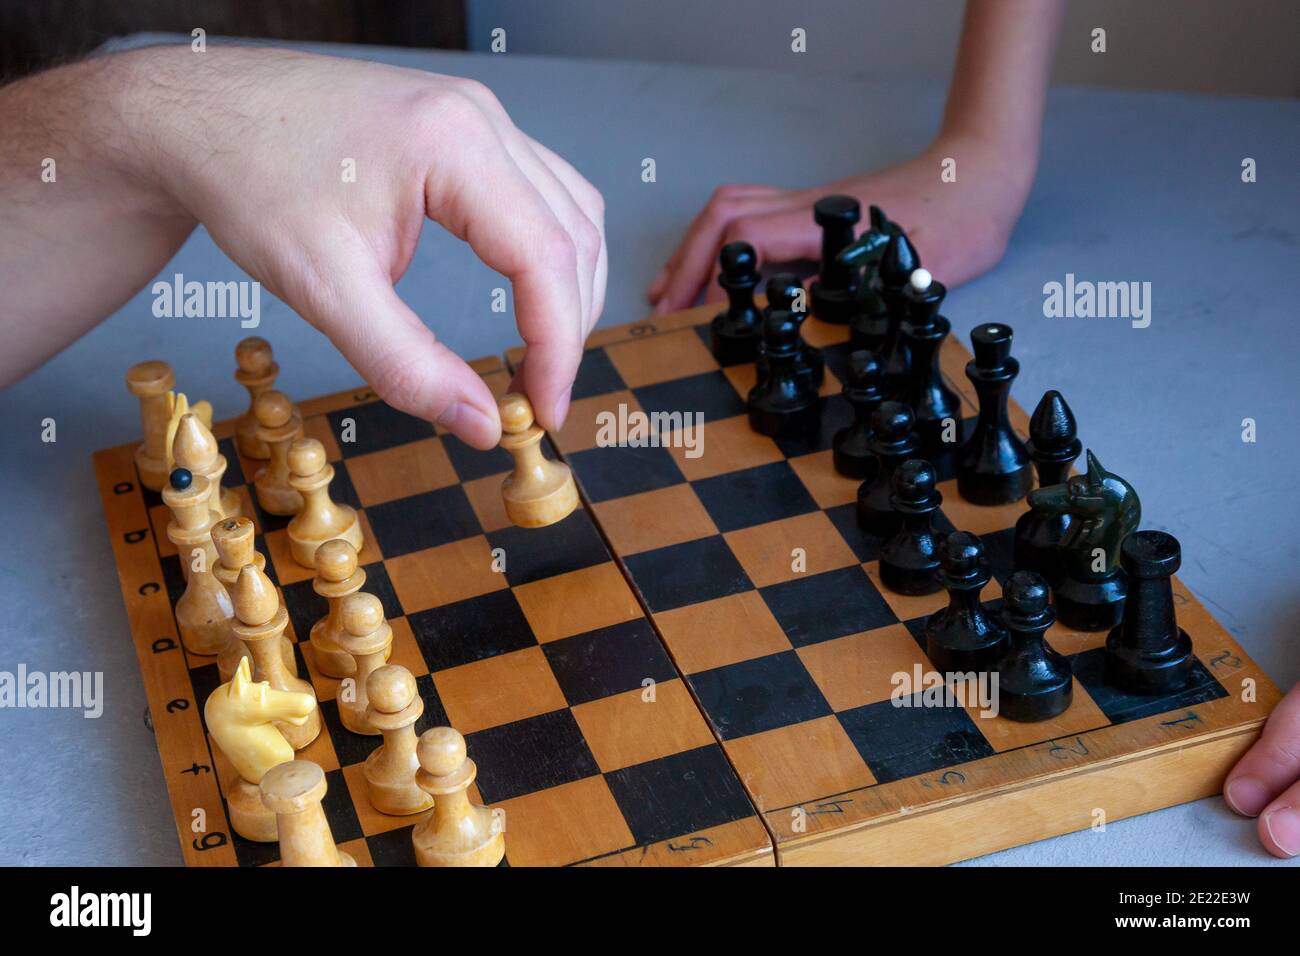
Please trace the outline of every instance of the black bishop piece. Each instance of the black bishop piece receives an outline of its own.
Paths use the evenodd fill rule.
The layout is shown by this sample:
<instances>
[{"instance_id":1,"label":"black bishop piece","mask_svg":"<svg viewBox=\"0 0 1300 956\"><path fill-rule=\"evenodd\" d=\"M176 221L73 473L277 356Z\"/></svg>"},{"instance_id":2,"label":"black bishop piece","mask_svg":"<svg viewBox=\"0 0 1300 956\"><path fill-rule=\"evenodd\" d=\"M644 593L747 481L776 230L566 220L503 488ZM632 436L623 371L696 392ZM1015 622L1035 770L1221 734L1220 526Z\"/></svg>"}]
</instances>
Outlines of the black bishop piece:
<instances>
[{"instance_id":1,"label":"black bishop piece","mask_svg":"<svg viewBox=\"0 0 1300 956\"><path fill-rule=\"evenodd\" d=\"M1029 490L1033 476L1028 450L1011 428L1008 417L1008 403L1011 386L1019 371L1019 362L1010 354L1013 335L1011 327L1003 323L987 323L976 327L970 334L975 358L966 365L966 374L976 389L979 402L979 416L973 432L957 454L958 491L963 498L975 504L992 505L1012 503L1025 497Z\"/></svg>"},{"instance_id":2,"label":"black bishop piece","mask_svg":"<svg viewBox=\"0 0 1300 956\"><path fill-rule=\"evenodd\" d=\"M854 415L853 423L839 430L832 439L833 464L838 473L862 481L870 475L875 460L869 446L872 434L871 419L875 409L883 402L882 369L875 355L869 351L860 350L850 353L847 378L841 394L853 409Z\"/></svg>"},{"instance_id":3,"label":"black bishop piece","mask_svg":"<svg viewBox=\"0 0 1300 956\"><path fill-rule=\"evenodd\" d=\"M892 536L901 524L900 516L891 502L893 473L899 465L918 454L920 445L913 433L913 416L910 408L897 402L885 401L871 415L872 434L868 442L868 448L875 459L874 472L869 480L864 480L858 491L857 515L859 525L864 531L879 536Z\"/></svg>"},{"instance_id":4,"label":"black bishop piece","mask_svg":"<svg viewBox=\"0 0 1300 956\"><path fill-rule=\"evenodd\" d=\"M981 539L971 533L958 531L948 535L940 551L941 583L948 593L949 604L927 618L923 632L927 657L942 674L958 674L993 671L1008 644L1008 632L995 616L986 610L981 600L981 593L992 577Z\"/></svg>"},{"instance_id":5,"label":"black bishop piece","mask_svg":"<svg viewBox=\"0 0 1300 956\"><path fill-rule=\"evenodd\" d=\"M905 460L895 471L891 479L891 505L901 518L901 527L885 545L880 555L879 572L882 585L894 592L905 595L923 595L937 592L941 586L939 578L941 535L934 530L933 522L942 502L942 494L936 489L937 479L935 470L929 462L919 459Z\"/></svg>"},{"instance_id":6,"label":"black bishop piece","mask_svg":"<svg viewBox=\"0 0 1300 956\"><path fill-rule=\"evenodd\" d=\"M1045 488L1064 483L1069 476L1071 466L1081 453L1082 445L1078 438L1076 421L1068 405L1058 391L1050 390L1043 395L1030 420L1027 447L1037 473L1039 487ZM1014 547L1015 568L1037 572L1054 585L1065 572L1060 547L1072 519L1068 512L1054 513L1031 509L1019 518L1015 526Z\"/></svg>"},{"instance_id":7,"label":"black bishop piece","mask_svg":"<svg viewBox=\"0 0 1300 956\"><path fill-rule=\"evenodd\" d=\"M832 195L819 199L814 205L814 220L822 229L822 241L819 277L811 284L812 312L822 321L838 324L847 323L857 308L859 274L857 270L839 261L839 254L854 241L854 227L861 218L861 204L851 196Z\"/></svg>"},{"instance_id":8,"label":"black bishop piece","mask_svg":"<svg viewBox=\"0 0 1300 956\"><path fill-rule=\"evenodd\" d=\"M779 438L801 438L816 432L820 419L820 401L816 390L799 375L799 322L789 311L775 310L767 316L763 325L763 347L768 367L766 378L751 389L746 400L751 428L762 434Z\"/></svg>"},{"instance_id":9,"label":"black bishop piece","mask_svg":"<svg viewBox=\"0 0 1300 956\"><path fill-rule=\"evenodd\" d=\"M912 273L921 267L920 257L904 232L898 228L891 237L880 262L878 274L879 291L887 312L887 328L885 340L881 347L881 359L884 364L887 394L896 398L904 388L911 362L907 344L901 335L902 326L908 314L908 303L906 292Z\"/></svg>"},{"instance_id":10,"label":"black bishop piece","mask_svg":"<svg viewBox=\"0 0 1300 956\"><path fill-rule=\"evenodd\" d=\"M747 242L733 242L725 245L721 251L719 283L728 295L728 308L714 317L710 325L710 341L712 353L719 363L725 366L755 361L762 338L761 316L754 302L754 292L759 280L755 249Z\"/></svg>"},{"instance_id":11,"label":"black bishop piece","mask_svg":"<svg viewBox=\"0 0 1300 956\"><path fill-rule=\"evenodd\" d=\"M961 414L959 396L944 382L939 365L940 347L951 331L950 322L938 312L946 295L946 288L924 268L912 272L904 292L906 315L899 331L900 340L911 360L898 399L912 408L916 419L916 429L924 452L935 459L954 455L959 444ZM945 432L951 440L944 443Z\"/></svg>"},{"instance_id":12,"label":"black bishop piece","mask_svg":"<svg viewBox=\"0 0 1300 956\"><path fill-rule=\"evenodd\" d=\"M1059 715L1068 709L1072 700L1073 674L1069 661L1046 643L1044 635L1055 620L1055 613L1049 605L1050 592L1047 583L1040 575L1027 571L1017 571L1007 581L1003 590L1002 618L1010 634L1010 643L998 664L998 701L1000 714L1008 719L1024 722L1043 721Z\"/></svg>"},{"instance_id":13,"label":"black bishop piece","mask_svg":"<svg viewBox=\"0 0 1300 956\"><path fill-rule=\"evenodd\" d=\"M1167 694L1181 689L1189 680L1195 665L1191 642L1185 631L1177 625L1171 578L1181 564L1181 547L1175 537L1163 531L1147 530L1129 533L1122 543L1120 561L1128 579L1127 592L1121 622L1109 632L1105 647L1105 674L1107 683L1133 694Z\"/></svg>"}]
</instances>

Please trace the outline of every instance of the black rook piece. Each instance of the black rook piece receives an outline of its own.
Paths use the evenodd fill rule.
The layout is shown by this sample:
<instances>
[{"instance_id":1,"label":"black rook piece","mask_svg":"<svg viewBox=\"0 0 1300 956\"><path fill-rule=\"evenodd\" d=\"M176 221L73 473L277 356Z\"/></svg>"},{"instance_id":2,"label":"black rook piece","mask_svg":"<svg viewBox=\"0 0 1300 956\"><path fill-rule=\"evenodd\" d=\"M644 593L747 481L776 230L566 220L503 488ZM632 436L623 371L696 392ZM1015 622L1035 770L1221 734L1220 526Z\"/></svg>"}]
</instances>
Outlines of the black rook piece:
<instances>
[{"instance_id":1,"label":"black rook piece","mask_svg":"<svg viewBox=\"0 0 1300 956\"><path fill-rule=\"evenodd\" d=\"M1043 396L1030 419L1028 450L1037 473L1039 488L1045 488L1060 484L1068 478L1071 465L1081 452L1082 446L1077 436L1077 426L1071 410L1059 392L1050 389ZM1014 547L1015 568L1037 572L1053 584L1059 581L1064 571L1060 547L1072 519L1068 512L1052 513L1030 509L1018 519L1015 530Z\"/></svg>"},{"instance_id":2,"label":"black rook piece","mask_svg":"<svg viewBox=\"0 0 1300 956\"><path fill-rule=\"evenodd\" d=\"M710 327L711 351L720 364L731 365L752 361L756 358L762 334L760 315L754 301L754 291L759 280L755 251L749 243L733 242L724 246L721 252L719 284L725 289L729 300L728 308L713 318Z\"/></svg>"},{"instance_id":3,"label":"black rook piece","mask_svg":"<svg viewBox=\"0 0 1300 956\"><path fill-rule=\"evenodd\" d=\"M979 415L974 431L958 453L957 467L958 489L962 497L975 504L992 505L1009 503L1022 499L1029 490L1032 480L1032 469L1027 448L1012 430L1008 418L1008 402L1011 385L1019 371L1019 363L1010 353L1013 330L1003 323L987 323L977 327L970 333L975 357L966 365L966 374L975 387L979 402Z\"/></svg>"},{"instance_id":4,"label":"black rook piece","mask_svg":"<svg viewBox=\"0 0 1300 956\"><path fill-rule=\"evenodd\" d=\"M184 468L176 468L170 473L169 480L171 487L177 490L184 490L190 487L192 483L192 473L188 470Z\"/></svg>"},{"instance_id":5,"label":"black rook piece","mask_svg":"<svg viewBox=\"0 0 1300 956\"><path fill-rule=\"evenodd\" d=\"M1008 642L1007 630L983 606L980 595L992 576L980 539L969 532L955 532L948 535L940 551L941 583L948 593L949 605L931 615L924 627L926 654L939 672L946 674L993 671Z\"/></svg>"},{"instance_id":6,"label":"black rook piece","mask_svg":"<svg viewBox=\"0 0 1300 956\"><path fill-rule=\"evenodd\" d=\"M867 446L876 461L874 475L859 486L857 512L859 525L866 531L877 536L890 536L900 527L901 519L891 502L892 490L891 479L896 468L906 460L914 457L919 452L919 444L913 432L913 415L908 406L886 400L873 412L871 418L872 433Z\"/></svg>"},{"instance_id":7,"label":"black rook piece","mask_svg":"<svg viewBox=\"0 0 1300 956\"><path fill-rule=\"evenodd\" d=\"M1148 530L1129 533L1121 546L1121 564L1128 577L1128 591L1120 624L1111 630L1106 641L1105 670L1107 682L1121 689L1137 694L1164 694L1176 691L1186 684L1192 672L1193 656L1190 638L1176 621L1171 579L1181 563L1181 549L1176 537L1161 531Z\"/></svg>"},{"instance_id":8,"label":"black rook piece","mask_svg":"<svg viewBox=\"0 0 1300 956\"><path fill-rule=\"evenodd\" d=\"M1019 570L1009 578L1003 590L1004 602L1002 617L1010 634L1009 646L999 662L998 702L1001 715L1014 721L1031 722L1047 720L1068 710L1072 700L1073 676L1070 662L1046 643L1043 635L1055 620L1055 613L1049 605L1049 589L1046 581L1038 574Z\"/></svg>"},{"instance_id":9,"label":"black rook piece","mask_svg":"<svg viewBox=\"0 0 1300 956\"><path fill-rule=\"evenodd\" d=\"M807 316L803 284L794 273L778 273L770 277L765 287L768 304L764 312L764 319L775 311L788 311L801 328ZM799 353L796 366L799 376L814 389L820 388L825 376L824 360L821 351L803 340L801 330L799 342ZM768 368L765 352L760 344L756 358L756 382L761 383L766 379Z\"/></svg>"},{"instance_id":10,"label":"black rook piece","mask_svg":"<svg viewBox=\"0 0 1300 956\"><path fill-rule=\"evenodd\" d=\"M907 344L901 337L901 329L908 312L907 289L912 273L921 267L920 257L904 232L895 226L879 265L878 280L879 292L886 308L887 328L885 341L881 348L882 361L885 367L886 389L892 398L902 392L911 362Z\"/></svg>"},{"instance_id":11,"label":"black rook piece","mask_svg":"<svg viewBox=\"0 0 1300 956\"><path fill-rule=\"evenodd\" d=\"M861 217L860 203L855 198L839 195L831 195L818 200L814 206L814 221L823 229L820 269L820 274L811 287L813 313L822 321L840 324L847 323L857 309L858 271L838 261L839 253L854 241L854 227Z\"/></svg>"},{"instance_id":12,"label":"black rook piece","mask_svg":"<svg viewBox=\"0 0 1300 956\"><path fill-rule=\"evenodd\" d=\"M836 432L832 441L834 466L840 474L861 480L868 478L874 459L869 446L872 433L871 426L872 415L883 399L881 366L872 352L859 350L850 353L847 380L841 393L854 410L854 423Z\"/></svg>"},{"instance_id":13,"label":"black rook piece","mask_svg":"<svg viewBox=\"0 0 1300 956\"><path fill-rule=\"evenodd\" d=\"M942 496L936 489L937 478L933 466L925 460L911 459L902 463L895 471L891 480L891 504L901 517L902 526L886 544L881 553L879 571L882 584L894 592L906 595L922 595L937 592L941 586L938 573L940 536L933 529L933 519L942 502Z\"/></svg>"},{"instance_id":14,"label":"black rook piece","mask_svg":"<svg viewBox=\"0 0 1300 956\"><path fill-rule=\"evenodd\" d=\"M952 329L948 320L937 313L947 292L943 284L933 280L927 269L913 271L903 294L907 312L899 333L901 341L910 358L910 365L898 399L912 408L916 419L916 429L924 452L933 458L955 453L960 436L960 400L944 381L939 368L939 350ZM944 443L945 423L950 423L952 443Z\"/></svg>"},{"instance_id":15,"label":"black rook piece","mask_svg":"<svg viewBox=\"0 0 1300 956\"><path fill-rule=\"evenodd\" d=\"M765 380L754 386L749 393L747 403L750 424L757 432L774 437L791 438L802 437L816 431L819 423L820 405L816 390L798 375L799 335L799 322L789 311L775 310L768 315L763 324L763 346L769 369Z\"/></svg>"}]
</instances>

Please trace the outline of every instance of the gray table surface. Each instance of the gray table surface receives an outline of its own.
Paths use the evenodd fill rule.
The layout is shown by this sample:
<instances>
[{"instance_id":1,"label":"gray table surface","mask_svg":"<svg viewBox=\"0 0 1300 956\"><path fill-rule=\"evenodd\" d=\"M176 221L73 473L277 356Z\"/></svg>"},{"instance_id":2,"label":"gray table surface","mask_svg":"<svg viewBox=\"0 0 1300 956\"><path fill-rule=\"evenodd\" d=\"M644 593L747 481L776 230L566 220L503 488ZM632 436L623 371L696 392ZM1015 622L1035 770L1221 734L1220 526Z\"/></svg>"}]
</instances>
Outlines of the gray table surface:
<instances>
[{"instance_id":1,"label":"gray table surface","mask_svg":"<svg viewBox=\"0 0 1300 956\"><path fill-rule=\"evenodd\" d=\"M1296 331L1300 102L1058 88L1051 94L1040 177L1003 263L986 277L951 292L945 311L959 336L990 319L1013 323L1023 370L1015 391L1027 407L1045 388L1059 388L1070 400L1087 444L1141 491L1146 525L1172 529L1184 544L1183 578L1280 686L1300 678L1294 635L1300 630L1300 510L1286 504L1300 460L1294 436L1300 339ZM148 290L26 380L0 392L0 493L9 543L0 557L0 669L101 671L106 709L97 721L60 710L0 710L0 864L178 864L181 860L90 460L92 451L138 438L138 407L123 386L124 369L144 357L166 357L189 395L210 398L223 418L239 410L245 396L231 377L233 344L244 334L235 320L155 319ZM520 127L572 161L607 197L610 282L604 325L641 318L644 289L712 188L727 180L809 185L906 157L926 144L938 124L944 91L931 83L858 83L776 73L599 61L333 47L328 52L474 77L494 88ZM1272 863L1256 843L1254 822L1235 817L1217 797L984 857L981 864L1187 865ZM467 357L499 353L518 339L510 318L490 312L490 290L503 281L440 229L430 226L398 291L451 346ZM359 378L329 343L278 302L264 300L262 327L282 362L281 388L303 398L353 386ZM1120 320L1044 319L1042 286L1070 272L1082 279L1151 281L1154 321L1141 331ZM244 277L200 230L161 273L203 280ZM1258 183L1240 182L1241 159L1257 159ZM40 422L57 419L57 443L39 441ZM1241 442L1241 420L1258 421L1258 443ZM640 181L641 160L656 158L658 182Z\"/></svg>"}]
</instances>

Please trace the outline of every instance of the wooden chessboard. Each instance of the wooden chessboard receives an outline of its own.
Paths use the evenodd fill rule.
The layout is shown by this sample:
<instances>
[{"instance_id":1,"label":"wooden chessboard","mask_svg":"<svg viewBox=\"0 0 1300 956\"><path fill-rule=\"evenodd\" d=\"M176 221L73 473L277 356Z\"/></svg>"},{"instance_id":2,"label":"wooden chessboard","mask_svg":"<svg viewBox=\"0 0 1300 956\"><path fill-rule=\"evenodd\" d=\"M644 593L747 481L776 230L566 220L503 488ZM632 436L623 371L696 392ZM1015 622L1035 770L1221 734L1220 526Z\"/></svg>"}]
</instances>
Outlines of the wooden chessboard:
<instances>
[{"instance_id":1,"label":"wooden chessboard","mask_svg":"<svg viewBox=\"0 0 1300 956\"><path fill-rule=\"evenodd\" d=\"M1254 740L1279 691L1186 589L1175 582L1180 623L1192 638L1200 662L1191 688L1169 698L1139 698L1107 688L1100 675L1102 634L1052 628L1047 639L1075 664L1075 701L1065 715L1041 724L1018 724L971 707L894 707L891 676L930 670L918 633L945 596L902 598L879 586L877 557L883 541L861 532L853 515L857 484L832 469L829 437L852 416L838 392L848 356L847 329L809 319L804 337L824 349L827 365L822 433L814 442L776 442L750 430L743 407L753 366L720 367L707 348L708 307L596 332L587 345L568 422L553 443L577 475L585 507L551 529L523 530L508 524L499 493L508 455L473 451L448 434L388 408L366 389L300 402L308 434L323 441L336 468L333 495L361 510L367 543L361 560L395 630L393 659L414 672L427 710L416 730L447 722L463 732L479 769L477 797L507 811L507 862L513 865L934 864L955 861L1216 793L1231 762ZM180 647L171 606L184 589L160 497L139 488L129 444L95 454L96 470L183 852L190 865L253 865L275 861L277 847L247 842L230 831L218 787L232 772L202 729L201 703L218 681L214 659L189 656ZM334 702L338 683L314 671L310 645L298 645L300 667L320 697L326 731L302 754L328 771L327 812L336 840L362 864L410 864L412 818L387 818L368 807L360 765L378 741L343 729ZM256 463L238 459L226 421L215 428L230 467L226 478L258 525L258 545L291 613L291 636L305 635L325 608L288 552L285 523L257 509L245 483ZM597 447L597 414L625 410L704 413L703 455L672 446ZM960 500L948 463L940 463L944 524L981 535L996 573L985 596L995 606L1010 565L1012 527L1024 505L983 509ZM970 422L976 408L960 343L948 341L941 362ZM510 373L499 359L473 363L495 393L504 392ZM504 574L490 570L494 548L507 555ZM340 442L346 418L355 423L355 442ZM196 808L206 811L206 833L192 828ZM1027 417L1013 405L1013 423L1023 434Z\"/></svg>"}]
</instances>

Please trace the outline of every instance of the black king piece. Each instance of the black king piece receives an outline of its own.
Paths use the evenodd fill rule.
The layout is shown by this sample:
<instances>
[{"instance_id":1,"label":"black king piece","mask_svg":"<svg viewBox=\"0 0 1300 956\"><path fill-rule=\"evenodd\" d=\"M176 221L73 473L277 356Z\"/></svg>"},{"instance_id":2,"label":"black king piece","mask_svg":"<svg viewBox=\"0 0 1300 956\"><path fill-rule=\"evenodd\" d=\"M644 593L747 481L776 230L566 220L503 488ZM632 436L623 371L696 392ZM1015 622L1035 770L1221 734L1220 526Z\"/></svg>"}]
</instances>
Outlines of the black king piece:
<instances>
[{"instance_id":1,"label":"black king piece","mask_svg":"<svg viewBox=\"0 0 1300 956\"><path fill-rule=\"evenodd\" d=\"M1008 403L1011 386L1019 371L1019 362L1010 354L1013 330L1005 323L987 323L976 327L971 334L974 356L964 371L978 393L979 413L975 429L957 453L958 490L961 496L974 504L993 505L1012 503L1023 498L1029 490L1033 475L1028 450L1011 428L1008 417Z\"/></svg>"}]
</instances>

